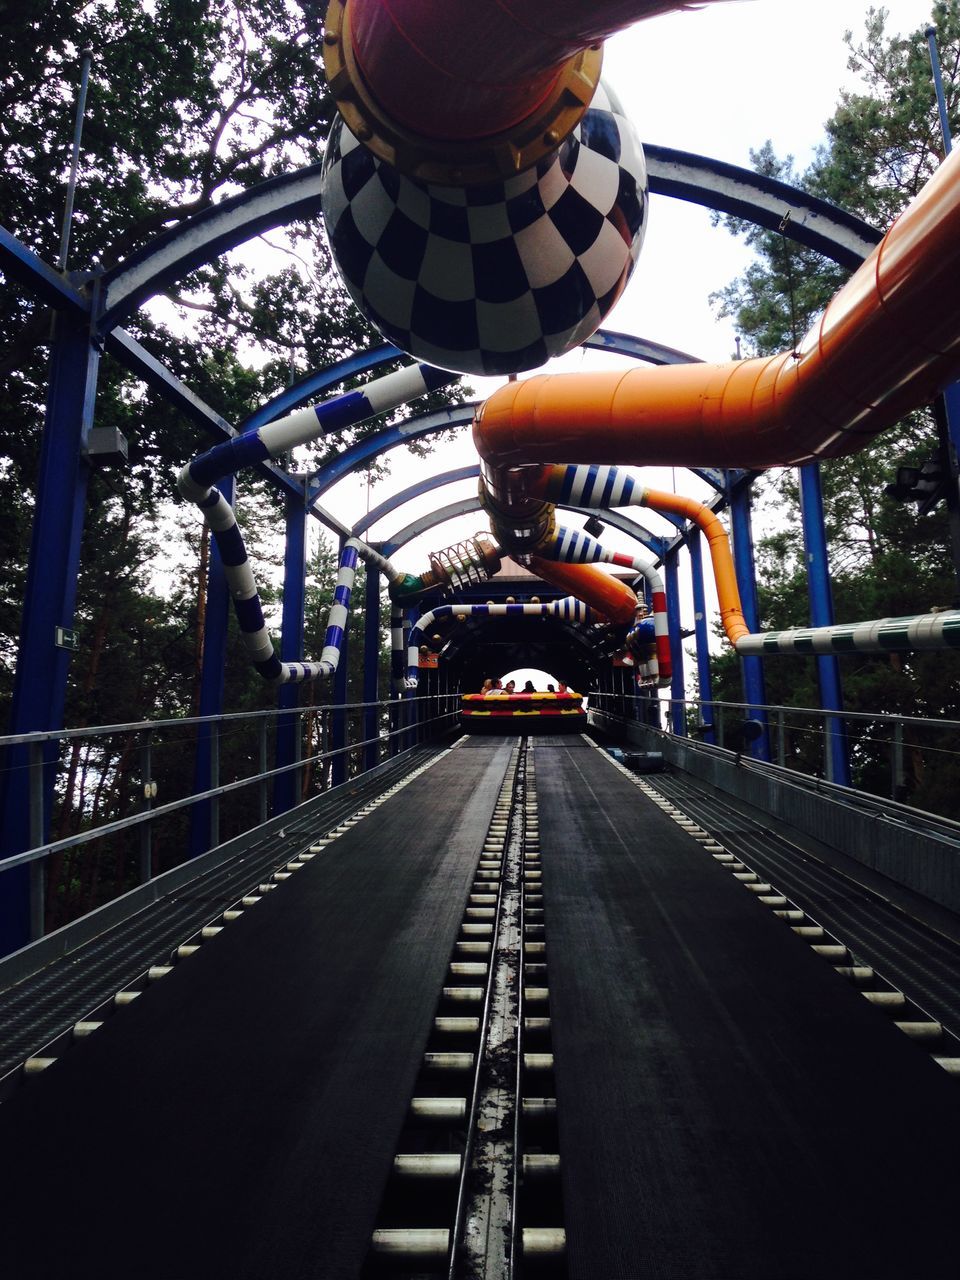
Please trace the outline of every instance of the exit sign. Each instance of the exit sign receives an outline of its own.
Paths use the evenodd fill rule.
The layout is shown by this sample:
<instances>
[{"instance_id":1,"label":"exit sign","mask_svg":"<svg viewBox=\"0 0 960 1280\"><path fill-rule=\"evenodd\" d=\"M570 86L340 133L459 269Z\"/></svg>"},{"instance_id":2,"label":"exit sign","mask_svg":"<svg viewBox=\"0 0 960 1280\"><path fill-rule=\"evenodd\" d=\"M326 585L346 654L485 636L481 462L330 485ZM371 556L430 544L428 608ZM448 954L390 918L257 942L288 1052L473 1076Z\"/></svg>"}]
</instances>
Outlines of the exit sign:
<instances>
[{"instance_id":1,"label":"exit sign","mask_svg":"<svg viewBox=\"0 0 960 1280\"><path fill-rule=\"evenodd\" d=\"M79 650L80 644L78 632L68 628L57 626L55 629L55 646L75 652Z\"/></svg>"}]
</instances>

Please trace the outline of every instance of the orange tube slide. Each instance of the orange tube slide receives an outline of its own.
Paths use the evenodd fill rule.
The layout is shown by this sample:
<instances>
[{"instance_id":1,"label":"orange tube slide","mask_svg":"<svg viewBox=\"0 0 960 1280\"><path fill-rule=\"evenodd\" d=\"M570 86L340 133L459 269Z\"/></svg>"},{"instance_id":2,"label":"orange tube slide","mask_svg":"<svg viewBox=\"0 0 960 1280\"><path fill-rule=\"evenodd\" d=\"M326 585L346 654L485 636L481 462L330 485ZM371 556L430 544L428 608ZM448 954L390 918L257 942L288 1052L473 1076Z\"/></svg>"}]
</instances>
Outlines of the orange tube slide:
<instances>
[{"instance_id":1,"label":"orange tube slide","mask_svg":"<svg viewBox=\"0 0 960 1280\"><path fill-rule=\"evenodd\" d=\"M368 90L395 124L425 137L437 139L477 139L508 130L538 109L557 84L562 65L582 50L641 19L686 8L682 0L530 0L470 0L470 4L454 4L447 0L346 0L354 54Z\"/></svg>"},{"instance_id":2,"label":"orange tube slide","mask_svg":"<svg viewBox=\"0 0 960 1280\"><path fill-rule=\"evenodd\" d=\"M630 622L638 602L636 595L630 587L616 578L588 564L574 564L544 559L536 555L531 555L529 563L531 570L544 580L575 596L613 622L623 624Z\"/></svg>"},{"instance_id":3,"label":"orange tube slide","mask_svg":"<svg viewBox=\"0 0 960 1280\"><path fill-rule=\"evenodd\" d=\"M762 469L853 453L909 411L929 401L960 372L960 150L951 155L807 333L796 352L721 365L690 364L612 372L541 376L505 385L479 407L473 436L480 456L493 467L540 462L700 465Z\"/></svg>"},{"instance_id":4,"label":"orange tube slide","mask_svg":"<svg viewBox=\"0 0 960 1280\"><path fill-rule=\"evenodd\" d=\"M742 610L734 566L727 534L714 512L697 500L667 492L644 488L642 505L655 510L669 512L689 519L696 523L707 538L713 568L722 624L729 641L735 647L738 640L749 632Z\"/></svg>"}]
</instances>

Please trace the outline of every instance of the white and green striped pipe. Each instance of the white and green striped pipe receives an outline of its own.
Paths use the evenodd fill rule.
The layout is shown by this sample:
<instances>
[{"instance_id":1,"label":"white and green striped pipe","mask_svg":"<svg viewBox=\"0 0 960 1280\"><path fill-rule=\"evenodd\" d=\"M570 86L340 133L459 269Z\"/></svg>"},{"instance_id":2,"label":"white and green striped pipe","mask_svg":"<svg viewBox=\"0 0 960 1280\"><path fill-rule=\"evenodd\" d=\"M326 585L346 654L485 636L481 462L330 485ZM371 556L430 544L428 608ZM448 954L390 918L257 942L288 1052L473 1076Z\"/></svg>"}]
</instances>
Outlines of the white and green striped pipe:
<instances>
[{"instance_id":1,"label":"white and green striped pipe","mask_svg":"<svg viewBox=\"0 0 960 1280\"><path fill-rule=\"evenodd\" d=\"M797 628L746 635L736 642L736 652L742 656L760 656L777 653L816 654L838 654L850 652L874 652L960 648L960 610L948 610L942 612L812 628Z\"/></svg>"}]
</instances>

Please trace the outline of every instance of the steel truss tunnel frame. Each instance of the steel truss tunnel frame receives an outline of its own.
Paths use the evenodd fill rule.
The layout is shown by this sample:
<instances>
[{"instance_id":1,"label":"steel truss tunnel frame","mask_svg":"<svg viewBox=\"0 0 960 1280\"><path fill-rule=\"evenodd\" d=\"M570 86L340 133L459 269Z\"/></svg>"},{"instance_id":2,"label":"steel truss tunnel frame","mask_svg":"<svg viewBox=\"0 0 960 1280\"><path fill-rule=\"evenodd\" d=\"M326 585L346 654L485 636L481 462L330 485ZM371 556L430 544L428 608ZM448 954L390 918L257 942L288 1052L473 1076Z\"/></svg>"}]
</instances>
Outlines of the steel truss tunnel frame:
<instances>
[{"instance_id":1,"label":"steel truss tunnel frame","mask_svg":"<svg viewBox=\"0 0 960 1280\"><path fill-rule=\"evenodd\" d=\"M85 448L94 417L100 357L105 350L214 439L223 440L254 429L341 382L401 358L398 349L387 343L309 374L235 427L199 398L122 328L122 321L152 296L191 270L263 232L320 213L320 165L267 181L220 203L159 236L111 271L57 272L6 229L0 227L0 271L56 313L32 539L10 724L13 735L61 729L70 652L57 644L57 630L72 625L89 472ZM650 192L694 202L774 230L847 266L855 266L880 239L880 233L858 219L779 182L715 160L647 144ZM269 461L257 469L287 500L285 571L292 599L303 599L300 548L308 515L318 519L343 541L351 531L318 503L328 483L312 484ZM21 852L31 846L26 761L16 746L7 749L0 804L4 816L2 858ZM209 714L219 710L228 605L215 555L211 562L211 605L208 609L201 707ZM29 939L29 878L26 866L10 870L0 904L0 955ZM629 335L599 332L584 345L658 363L687 362L692 357ZM733 501L742 528L749 529L749 473L699 472L716 491L715 510ZM810 580L820 621L830 601L823 520L804 532L815 552ZM399 424L377 437L380 450L452 425L452 410ZM365 638L364 697L376 699L376 674L371 657L374 635L379 646L379 620L369 619ZM700 535L682 527L661 552L666 571L675 581L679 551ZM283 652L292 657L302 634L302 609L284 612ZM822 674L836 658L817 657L824 706L841 713L838 676L824 682ZM762 705L762 659L743 659L749 702ZM709 700L705 626L696 630L702 696ZM752 564L734 549L741 592L751 590ZM43 823L49 822L55 764L49 759ZM200 818L193 833L192 853L207 847ZM835 760L834 777L843 781L846 761ZM954 444L960 443L960 426L953 422ZM673 649L682 655L678 630ZM199 759L197 785L205 781ZM764 738L754 749L769 751ZM334 694L346 700L345 685Z\"/></svg>"}]
</instances>

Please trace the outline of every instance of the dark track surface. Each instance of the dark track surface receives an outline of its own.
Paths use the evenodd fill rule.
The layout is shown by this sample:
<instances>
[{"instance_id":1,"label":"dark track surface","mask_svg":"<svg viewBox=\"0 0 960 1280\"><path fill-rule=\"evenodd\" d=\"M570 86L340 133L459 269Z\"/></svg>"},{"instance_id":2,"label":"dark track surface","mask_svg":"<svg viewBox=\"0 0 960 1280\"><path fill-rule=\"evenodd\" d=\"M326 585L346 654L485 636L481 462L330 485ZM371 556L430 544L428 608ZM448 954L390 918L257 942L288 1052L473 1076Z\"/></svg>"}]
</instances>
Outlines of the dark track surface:
<instances>
[{"instance_id":1,"label":"dark track surface","mask_svg":"<svg viewBox=\"0 0 960 1280\"><path fill-rule=\"evenodd\" d=\"M895 1028L596 751L582 742L536 743L544 899L568 1251L571 1280L882 1280L953 1280L959 1267L954 1222L960 1182L956 1152L960 1115L958 1084Z\"/></svg>"},{"instance_id":2,"label":"dark track surface","mask_svg":"<svg viewBox=\"0 0 960 1280\"><path fill-rule=\"evenodd\" d=\"M471 752L469 769L458 749L360 823L216 938L0 1107L4 1274L15 1280L274 1280L348 1280L358 1273L471 881L511 746L487 743Z\"/></svg>"},{"instance_id":3,"label":"dark track surface","mask_svg":"<svg viewBox=\"0 0 960 1280\"><path fill-rule=\"evenodd\" d=\"M209 870L76 951L52 963L38 973L0 993L0 1078L16 1067L152 965L168 963L171 951L277 868L303 850L318 829L330 829L432 757L439 747L423 747L383 765L372 775L363 775L327 792L306 816L294 813L280 831L254 837L241 854Z\"/></svg>"}]
</instances>

